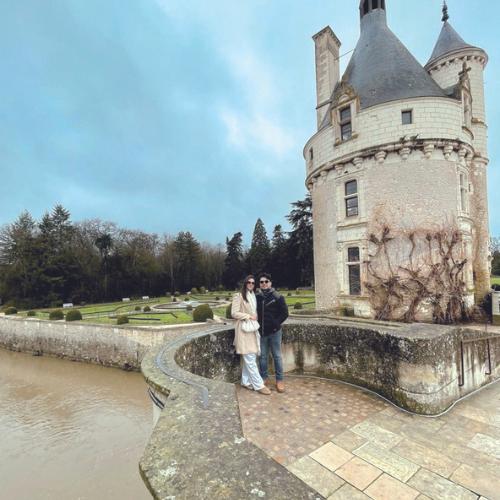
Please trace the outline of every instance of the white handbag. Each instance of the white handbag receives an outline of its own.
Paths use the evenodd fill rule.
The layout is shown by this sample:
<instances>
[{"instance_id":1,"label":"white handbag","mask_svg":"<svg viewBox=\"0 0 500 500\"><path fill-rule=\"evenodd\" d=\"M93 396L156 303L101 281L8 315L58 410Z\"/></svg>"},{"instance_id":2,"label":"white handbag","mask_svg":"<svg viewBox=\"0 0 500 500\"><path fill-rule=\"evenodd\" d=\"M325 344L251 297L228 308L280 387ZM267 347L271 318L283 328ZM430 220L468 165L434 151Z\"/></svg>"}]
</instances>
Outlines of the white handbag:
<instances>
[{"instance_id":1,"label":"white handbag","mask_svg":"<svg viewBox=\"0 0 500 500\"><path fill-rule=\"evenodd\" d=\"M259 330L260 325L259 325L258 321L250 319L247 319L242 321L242 328L243 332L248 333L253 333Z\"/></svg>"}]
</instances>

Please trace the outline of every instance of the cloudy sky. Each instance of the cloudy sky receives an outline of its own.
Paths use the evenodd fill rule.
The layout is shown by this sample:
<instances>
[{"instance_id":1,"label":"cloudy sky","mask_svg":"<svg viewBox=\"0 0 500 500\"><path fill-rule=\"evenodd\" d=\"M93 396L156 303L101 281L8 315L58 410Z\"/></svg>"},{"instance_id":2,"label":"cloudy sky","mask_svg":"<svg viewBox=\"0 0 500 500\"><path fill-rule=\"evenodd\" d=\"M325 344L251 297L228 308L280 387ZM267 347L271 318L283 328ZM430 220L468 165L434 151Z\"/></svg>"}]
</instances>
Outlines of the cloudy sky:
<instances>
[{"instance_id":1,"label":"cloudy sky","mask_svg":"<svg viewBox=\"0 0 500 500\"><path fill-rule=\"evenodd\" d=\"M219 243L240 229L248 242L256 217L262 217L269 232L276 223L283 223L291 202L305 196L302 147L315 128L315 98L313 34L329 23L342 41L342 54L354 48L359 34L358 0L0 0L0 224L10 222L25 208L38 218L56 203L62 203L76 220L96 217L117 222L124 227L166 233L191 229L199 239ZM491 233L500 237L500 46L496 14L490 0L449 0L450 22L467 42L485 48L491 57L486 75L491 162L489 170ZM387 0L389 25L422 64L428 59L441 27L439 0ZM346 66L350 55L341 59Z\"/></svg>"}]
</instances>

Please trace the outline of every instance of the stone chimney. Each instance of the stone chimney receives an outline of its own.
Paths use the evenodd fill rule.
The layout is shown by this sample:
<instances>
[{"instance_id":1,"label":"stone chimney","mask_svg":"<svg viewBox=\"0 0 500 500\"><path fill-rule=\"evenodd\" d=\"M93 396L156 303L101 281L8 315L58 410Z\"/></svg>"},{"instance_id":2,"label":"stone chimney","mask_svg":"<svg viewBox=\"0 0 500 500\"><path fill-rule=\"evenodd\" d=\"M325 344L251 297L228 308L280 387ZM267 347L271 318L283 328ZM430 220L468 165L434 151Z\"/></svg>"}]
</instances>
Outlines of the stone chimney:
<instances>
[{"instance_id":1,"label":"stone chimney","mask_svg":"<svg viewBox=\"0 0 500 500\"><path fill-rule=\"evenodd\" d=\"M316 84L317 94L317 126L319 128L324 118L328 108L333 91L340 78L339 61L339 50L341 43L330 27L328 26L312 37L315 43Z\"/></svg>"}]
</instances>

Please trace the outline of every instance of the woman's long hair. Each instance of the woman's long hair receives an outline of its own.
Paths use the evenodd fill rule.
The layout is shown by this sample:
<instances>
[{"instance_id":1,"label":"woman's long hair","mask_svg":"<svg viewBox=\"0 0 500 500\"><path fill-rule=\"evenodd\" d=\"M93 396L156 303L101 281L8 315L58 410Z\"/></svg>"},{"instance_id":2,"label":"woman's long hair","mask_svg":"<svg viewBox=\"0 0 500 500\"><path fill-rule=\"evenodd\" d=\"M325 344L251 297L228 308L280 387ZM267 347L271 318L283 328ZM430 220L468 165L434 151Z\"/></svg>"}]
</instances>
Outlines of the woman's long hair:
<instances>
[{"instance_id":1,"label":"woman's long hair","mask_svg":"<svg viewBox=\"0 0 500 500\"><path fill-rule=\"evenodd\" d=\"M249 275L244 279L241 291L244 301L248 303L247 296L247 282L251 279L253 279L255 282L255 279L254 275ZM254 285L254 289L255 291L255 286L257 285Z\"/></svg>"}]
</instances>

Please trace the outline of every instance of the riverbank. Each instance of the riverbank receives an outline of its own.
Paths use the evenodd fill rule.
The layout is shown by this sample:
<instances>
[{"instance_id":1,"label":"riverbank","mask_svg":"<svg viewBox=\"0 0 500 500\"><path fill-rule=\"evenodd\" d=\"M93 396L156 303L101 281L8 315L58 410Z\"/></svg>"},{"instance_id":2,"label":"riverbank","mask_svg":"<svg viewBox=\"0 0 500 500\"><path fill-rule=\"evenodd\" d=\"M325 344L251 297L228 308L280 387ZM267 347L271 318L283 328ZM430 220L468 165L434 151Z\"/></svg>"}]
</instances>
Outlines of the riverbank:
<instances>
[{"instance_id":1,"label":"riverbank","mask_svg":"<svg viewBox=\"0 0 500 500\"><path fill-rule=\"evenodd\" d=\"M60 321L48 321L31 318L0 316L0 347L13 351L23 352L38 355L45 355L128 370L139 371L142 359L148 350L180 335L202 328L207 324L196 323L156 327L123 326L83 323L75 323Z\"/></svg>"}]
</instances>

